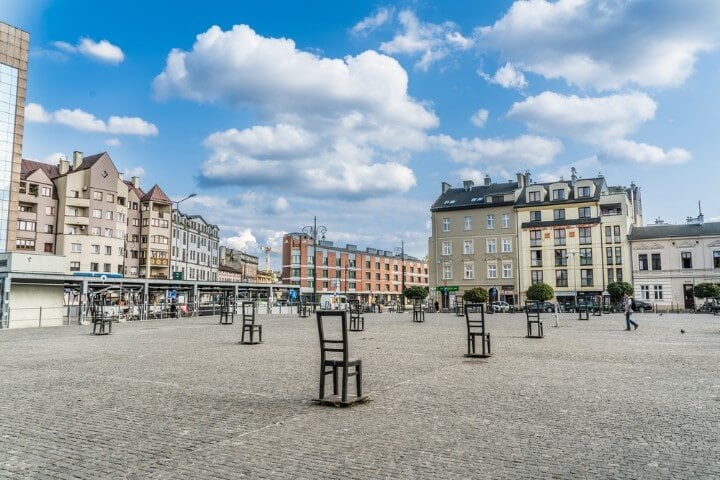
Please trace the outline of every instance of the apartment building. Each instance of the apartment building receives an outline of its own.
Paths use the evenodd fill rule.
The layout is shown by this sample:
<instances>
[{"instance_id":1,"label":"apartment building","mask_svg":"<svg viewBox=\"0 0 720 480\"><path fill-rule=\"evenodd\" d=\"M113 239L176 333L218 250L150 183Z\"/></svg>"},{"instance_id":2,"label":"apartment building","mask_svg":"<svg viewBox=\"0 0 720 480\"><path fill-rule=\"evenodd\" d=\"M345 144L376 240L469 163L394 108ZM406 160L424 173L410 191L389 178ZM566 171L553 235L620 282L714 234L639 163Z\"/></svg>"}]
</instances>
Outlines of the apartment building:
<instances>
[{"instance_id":1,"label":"apartment building","mask_svg":"<svg viewBox=\"0 0 720 480\"><path fill-rule=\"evenodd\" d=\"M334 292L351 295L363 301L368 301L372 298L380 303L399 299L402 290L404 266L404 283L406 288L412 286L428 286L428 262L406 255L402 254L370 247L360 251L356 245L348 244L344 247L335 246L331 241L321 240L315 244L312 237L302 233L288 233L283 238L282 261L282 283L300 286L301 296L311 300L315 285L318 295Z\"/></svg>"},{"instance_id":2,"label":"apartment building","mask_svg":"<svg viewBox=\"0 0 720 480\"><path fill-rule=\"evenodd\" d=\"M21 171L21 161L26 93L29 44L29 34L0 21L0 252L13 251L17 246L17 226L29 227L28 221L32 222L30 212L19 209L19 186ZM24 229L20 248L30 246L25 242L30 240ZM42 249L46 248L43 241Z\"/></svg>"},{"instance_id":3,"label":"apartment building","mask_svg":"<svg viewBox=\"0 0 720 480\"><path fill-rule=\"evenodd\" d=\"M533 183L529 173L518 174L518 193L515 207L518 226L518 263L520 274L519 288L524 302L524 292L533 284L543 282L555 288L556 301L573 303L578 300L604 294L608 283L615 281L631 281L630 255L627 235L633 225L642 223L641 205L639 188L633 184L629 187L608 187L604 177L580 179L573 168L571 179L547 183Z\"/></svg>"},{"instance_id":4,"label":"apartment building","mask_svg":"<svg viewBox=\"0 0 720 480\"><path fill-rule=\"evenodd\" d=\"M200 215L186 215L174 208L172 213L173 229L172 264L173 278L180 279L208 281L218 281L219 256L219 227L208 223Z\"/></svg>"},{"instance_id":5,"label":"apartment building","mask_svg":"<svg viewBox=\"0 0 720 480\"><path fill-rule=\"evenodd\" d=\"M255 256L239 250L224 246L219 247L220 266L225 268L220 268L220 274L226 276L219 279L222 281L239 281L253 283L258 283L258 270L259 258Z\"/></svg>"},{"instance_id":6,"label":"apartment building","mask_svg":"<svg viewBox=\"0 0 720 480\"><path fill-rule=\"evenodd\" d=\"M483 185L474 185L474 181L463 181L463 188L453 188L443 181L441 194L431 207L431 225L432 235L429 240L429 257L430 285L434 296L444 308L448 307L450 294L459 295L468 290L479 287L489 290L494 287L497 291L497 299L513 304L517 302L518 286L517 244L518 232L514 209L515 197L518 186L517 182L493 183L490 177L485 177Z\"/></svg>"},{"instance_id":7,"label":"apartment building","mask_svg":"<svg viewBox=\"0 0 720 480\"><path fill-rule=\"evenodd\" d=\"M659 310L680 309L690 309L697 305L693 290L697 283L720 283L720 222L705 222L702 214L695 218L689 216L685 225L670 225L658 220L653 225L633 228L629 237L632 254L632 265L635 294L636 298L652 302Z\"/></svg>"}]
</instances>

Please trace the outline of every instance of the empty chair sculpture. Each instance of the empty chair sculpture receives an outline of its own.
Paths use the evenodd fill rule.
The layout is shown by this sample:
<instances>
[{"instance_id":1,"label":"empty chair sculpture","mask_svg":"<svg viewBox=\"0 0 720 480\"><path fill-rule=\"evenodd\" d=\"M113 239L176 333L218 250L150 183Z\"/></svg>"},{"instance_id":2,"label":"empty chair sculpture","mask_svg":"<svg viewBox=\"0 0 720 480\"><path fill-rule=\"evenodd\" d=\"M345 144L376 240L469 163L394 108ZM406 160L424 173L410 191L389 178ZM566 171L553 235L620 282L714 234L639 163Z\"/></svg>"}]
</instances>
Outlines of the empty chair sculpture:
<instances>
[{"instance_id":1,"label":"empty chair sculpture","mask_svg":"<svg viewBox=\"0 0 720 480\"><path fill-rule=\"evenodd\" d=\"M356 300L349 302L349 311L350 315L349 326L349 331L364 331L364 316L361 315L360 306L359 302Z\"/></svg>"},{"instance_id":2,"label":"empty chair sculpture","mask_svg":"<svg viewBox=\"0 0 720 480\"><path fill-rule=\"evenodd\" d=\"M541 317L541 309L542 305L541 302L531 301L526 303L527 334L527 338L543 338L543 323ZM536 333L532 332L536 329Z\"/></svg>"},{"instance_id":3,"label":"empty chair sculpture","mask_svg":"<svg viewBox=\"0 0 720 480\"><path fill-rule=\"evenodd\" d=\"M242 302L242 325L241 344L257 344L262 342L262 324L256 324L256 311L254 302ZM248 335L248 341L245 340L246 332ZM255 337L257 333L257 341Z\"/></svg>"},{"instance_id":4,"label":"empty chair sculpture","mask_svg":"<svg viewBox=\"0 0 720 480\"><path fill-rule=\"evenodd\" d=\"M362 360L349 358L348 331L348 319L346 311L325 311L321 310L316 312L321 353L321 364L318 402L322 403L342 406L346 406L366 399L362 394ZM327 375L332 375L333 381L333 392L332 396L325 397L325 380ZM356 384L356 395L350 398L348 394L348 384L350 376L355 376Z\"/></svg>"},{"instance_id":5,"label":"empty chair sculpture","mask_svg":"<svg viewBox=\"0 0 720 480\"><path fill-rule=\"evenodd\" d=\"M105 297L101 295L95 295L90 304L91 316L93 324L93 334L100 335L107 335L112 333L112 319L105 308L106 306Z\"/></svg>"},{"instance_id":6,"label":"empty chair sculpture","mask_svg":"<svg viewBox=\"0 0 720 480\"><path fill-rule=\"evenodd\" d=\"M468 351L465 357L479 357L484 358L492 355L491 350L490 335L486 330L484 304L478 303L470 303L464 305L464 314L466 319ZM481 352L477 353L477 338L480 337Z\"/></svg>"},{"instance_id":7,"label":"empty chair sculpture","mask_svg":"<svg viewBox=\"0 0 720 480\"><path fill-rule=\"evenodd\" d=\"M234 323L235 307L235 303L233 297L229 296L224 296L221 298L220 317L220 324L224 324L226 325Z\"/></svg>"},{"instance_id":8,"label":"empty chair sculpture","mask_svg":"<svg viewBox=\"0 0 720 480\"><path fill-rule=\"evenodd\" d=\"M413 322L424 322L425 318L424 311L421 300L417 299L413 301Z\"/></svg>"},{"instance_id":9,"label":"empty chair sculpture","mask_svg":"<svg viewBox=\"0 0 720 480\"><path fill-rule=\"evenodd\" d=\"M463 298L459 296L457 297L456 298L456 315L459 316L464 316Z\"/></svg>"}]
</instances>

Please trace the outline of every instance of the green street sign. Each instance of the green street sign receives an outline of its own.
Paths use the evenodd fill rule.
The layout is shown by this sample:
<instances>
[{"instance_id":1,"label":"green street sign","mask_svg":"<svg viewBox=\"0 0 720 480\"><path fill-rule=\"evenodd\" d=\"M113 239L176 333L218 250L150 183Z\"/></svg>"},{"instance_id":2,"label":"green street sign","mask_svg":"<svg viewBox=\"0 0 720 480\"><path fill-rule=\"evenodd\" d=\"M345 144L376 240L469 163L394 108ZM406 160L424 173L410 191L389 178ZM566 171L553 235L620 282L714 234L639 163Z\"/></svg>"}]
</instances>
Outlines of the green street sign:
<instances>
[{"instance_id":1,"label":"green street sign","mask_svg":"<svg viewBox=\"0 0 720 480\"><path fill-rule=\"evenodd\" d=\"M456 292L459 290L459 286L455 285L450 285L446 286L436 286L436 291L443 292Z\"/></svg>"},{"instance_id":2,"label":"green street sign","mask_svg":"<svg viewBox=\"0 0 720 480\"><path fill-rule=\"evenodd\" d=\"M177 271L173 272L172 273L172 279L175 280L183 280L183 272Z\"/></svg>"}]
</instances>

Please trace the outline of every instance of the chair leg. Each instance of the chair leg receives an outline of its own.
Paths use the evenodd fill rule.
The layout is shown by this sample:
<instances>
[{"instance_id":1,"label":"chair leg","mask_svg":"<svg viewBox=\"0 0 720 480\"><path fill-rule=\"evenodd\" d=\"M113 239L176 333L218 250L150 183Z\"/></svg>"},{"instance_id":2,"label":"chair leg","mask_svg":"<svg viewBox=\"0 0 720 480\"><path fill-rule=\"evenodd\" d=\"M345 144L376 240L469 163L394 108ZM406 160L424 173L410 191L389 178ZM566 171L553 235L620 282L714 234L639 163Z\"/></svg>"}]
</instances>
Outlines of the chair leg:
<instances>
[{"instance_id":1,"label":"chair leg","mask_svg":"<svg viewBox=\"0 0 720 480\"><path fill-rule=\"evenodd\" d=\"M325 395L325 378L326 374L324 365L321 365L320 379L319 392L319 399L323 399Z\"/></svg>"},{"instance_id":2,"label":"chair leg","mask_svg":"<svg viewBox=\"0 0 720 480\"><path fill-rule=\"evenodd\" d=\"M348 378L348 366L344 365L342 370L342 384L341 399L342 403L347 401Z\"/></svg>"},{"instance_id":3,"label":"chair leg","mask_svg":"<svg viewBox=\"0 0 720 480\"><path fill-rule=\"evenodd\" d=\"M361 363L356 366L356 392L358 397L362 397L362 367Z\"/></svg>"},{"instance_id":4,"label":"chair leg","mask_svg":"<svg viewBox=\"0 0 720 480\"><path fill-rule=\"evenodd\" d=\"M259 325L259 342L262 343L262 325Z\"/></svg>"},{"instance_id":5,"label":"chair leg","mask_svg":"<svg viewBox=\"0 0 720 480\"><path fill-rule=\"evenodd\" d=\"M332 370L333 378L333 393L334 395L338 395L338 370L337 366L333 366L333 372Z\"/></svg>"}]
</instances>

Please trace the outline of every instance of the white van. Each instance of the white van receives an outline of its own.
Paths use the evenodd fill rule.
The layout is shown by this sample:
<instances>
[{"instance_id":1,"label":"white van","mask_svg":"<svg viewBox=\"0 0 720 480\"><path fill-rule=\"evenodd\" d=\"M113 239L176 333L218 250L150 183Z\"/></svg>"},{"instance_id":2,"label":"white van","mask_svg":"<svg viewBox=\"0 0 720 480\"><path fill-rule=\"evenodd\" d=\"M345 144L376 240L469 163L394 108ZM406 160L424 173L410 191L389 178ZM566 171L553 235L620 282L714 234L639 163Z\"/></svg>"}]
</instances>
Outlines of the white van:
<instances>
[{"instance_id":1,"label":"white van","mask_svg":"<svg viewBox=\"0 0 720 480\"><path fill-rule=\"evenodd\" d=\"M346 295L328 294L322 294L320 301L320 308L325 309L342 310L347 309L348 303Z\"/></svg>"}]
</instances>

